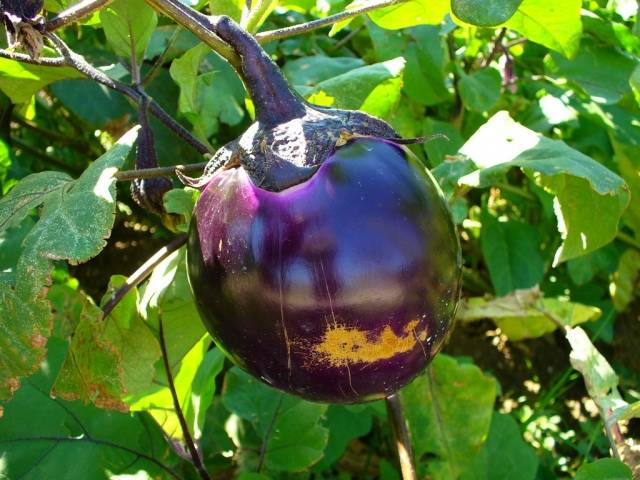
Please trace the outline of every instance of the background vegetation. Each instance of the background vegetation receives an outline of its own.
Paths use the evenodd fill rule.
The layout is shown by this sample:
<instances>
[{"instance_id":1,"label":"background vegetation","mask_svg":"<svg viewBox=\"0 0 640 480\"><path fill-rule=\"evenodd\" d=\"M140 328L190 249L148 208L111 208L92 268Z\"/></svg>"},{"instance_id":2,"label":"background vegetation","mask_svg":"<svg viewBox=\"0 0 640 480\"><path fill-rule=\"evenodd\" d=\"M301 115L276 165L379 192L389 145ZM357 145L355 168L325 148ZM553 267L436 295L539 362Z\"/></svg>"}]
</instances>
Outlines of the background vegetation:
<instances>
[{"instance_id":1,"label":"background vegetation","mask_svg":"<svg viewBox=\"0 0 640 480\"><path fill-rule=\"evenodd\" d=\"M640 412L640 298L640 27L635 0L499 0L409 0L298 35L285 34L264 44L296 89L313 103L366 111L390 121L405 137L445 134L412 148L442 184L459 229L464 253L464 290L456 330L430 368L401 393L421 479L617 479L640 478L637 416ZM100 307L146 259L185 230L196 193L178 184L163 198L168 215L149 214L133 201L122 171L132 169L140 87L198 140L185 142L154 117L155 144L161 166L196 163L247 128L253 111L241 83L229 65L192 35L139 0L117 0L84 20L60 28L35 61L28 51L6 45L0 54L0 381L0 479L145 479L149 478L334 479L399 478L392 438L383 403L343 406L310 403L282 394L254 380L225 360L200 323L186 279L183 248L165 257L147 281L132 289L105 319ZM242 0L184 1L205 12L231 15L253 32L277 30L372 4L363 0L254 0L250 10ZM46 0L48 18L70 6L67 0ZM176 413L170 379L183 413L184 426ZM101 83L86 79L88 63ZM189 450L189 436L197 443L199 455Z\"/></svg>"}]
</instances>

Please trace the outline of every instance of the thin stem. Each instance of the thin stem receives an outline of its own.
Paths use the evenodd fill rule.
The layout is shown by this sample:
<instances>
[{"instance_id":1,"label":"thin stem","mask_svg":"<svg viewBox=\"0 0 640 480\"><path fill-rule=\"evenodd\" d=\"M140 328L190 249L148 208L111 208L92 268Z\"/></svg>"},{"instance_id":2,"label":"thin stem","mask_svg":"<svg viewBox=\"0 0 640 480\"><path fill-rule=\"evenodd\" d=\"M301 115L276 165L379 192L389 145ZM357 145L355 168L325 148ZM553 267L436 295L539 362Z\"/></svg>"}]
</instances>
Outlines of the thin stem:
<instances>
[{"instance_id":1,"label":"thin stem","mask_svg":"<svg viewBox=\"0 0 640 480\"><path fill-rule=\"evenodd\" d=\"M109 299L102 308L103 314L103 319L106 319L112 312L118 304L126 295L130 291L144 281L161 262L181 247L187 242L187 235L181 235L174 240L169 244L159 250L152 256L129 277L124 285L113 292Z\"/></svg>"},{"instance_id":2,"label":"thin stem","mask_svg":"<svg viewBox=\"0 0 640 480\"><path fill-rule=\"evenodd\" d=\"M206 166L208 162L202 162L202 163L182 165L167 167L163 167L143 169L120 171L115 174L115 178L119 181L131 181L135 179L146 179L150 178L172 176L176 175L176 171L180 171L180 173L190 173L203 170Z\"/></svg>"},{"instance_id":3,"label":"thin stem","mask_svg":"<svg viewBox=\"0 0 640 480\"><path fill-rule=\"evenodd\" d=\"M506 27L503 27L500 31L494 42L493 48L488 56L483 63L483 67L489 66L500 50L504 50L503 41L507 31Z\"/></svg>"},{"instance_id":4,"label":"thin stem","mask_svg":"<svg viewBox=\"0 0 640 480\"><path fill-rule=\"evenodd\" d=\"M166 371L168 383L174 405L175 412L178 417L186 445L195 466L202 480L212 480L209 474L206 470L188 427L186 420L182 411L173 379L172 373L167 351L162 319L160 317L159 322L159 337L164 367Z\"/></svg>"},{"instance_id":5,"label":"thin stem","mask_svg":"<svg viewBox=\"0 0 640 480\"><path fill-rule=\"evenodd\" d=\"M635 238L628 234L621 231L619 231L616 236L616 240L617 239L631 247L639 251L640 251L640 241L635 239Z\"/></svg>"},{"instance_id":6,"label":"thin stem","mask_svg":"<svg viewBox=\"0 0 640 480\"><path fill-rule=\"evenodd\" d=\"M19 53L8 51L9 50L0 49L0 57L25 63L34 65L38 65L52 67L64 67L68 65L66 61L63 57L41 57L37 59L33 58L26 54Z\"/></svg>"},{"instance_id":7,"label":"thin stem","mask_svg":"<svg viewBox=\"0 0 640 480\"><path fill-rule=\"evenodd\" d=\"M408 0L379 0L381 1L372 2L366 5L356 9L346 11L320 19L314 20L309 22L280 29L262 32L255 36L258 41L262 43L278 39L286 38L302 34L328 26L360 15L374 10L402 3Z\"/></svg>"},{"instance_id":8,"label":"thin stem","mask_svg":"<svg viewBox=\"0 0 640 480\"><path fill-rule=\"evenodd\" d=\"M91 65L80 55L71 50L58 36L50 32L44 34L56 47L65 59L68 65L73 67L84 75L93 80L125 95L138 105L143 99L143 94L137 90L123 83L113 80L101 71ZM158 119L201 154L210 153L208 147L201 142L173 118L153 99L149 99L149 111L157 117Z\"/></svg>"},{"instance_id":9,"label":"thin stem","mask_svg":"<svg viewBox=\"0 0 640 480\"><path fill-rule=\"evenodd\" d=\"M240 69L240 59L230 46L216 35L214 22L217 17L209 17L183 4L178 0L145 0L149 5L169 17L177 23L193 33L197 37L210 47L237 69Z\"/></svg>"},{"instance_id":10,"label":"thin stem","mask_svg":"<svg viewBox=\"0 0 640 480\"><path fill-rule=\"evenodd\" d=\"M45 30L52 31L78 21L90 15L94 12L104 7L114 0L82 0L59 13L45 24Z\"/></svg>"},{"instance_id":11,"label":"thin stem","mask_svg":"<svg viewBox=\"0 0 640 480\"><path fill-rule=\"evenodd\" d=\"M165 48L161 54L159 55L150 69L147 73L142 81L142 86L148 86L151 82L156 76L168 58L169 54L177 41L180 33L180 28L176 27L175 31L173 33L167 42Z\"/></svg>"},{"instance_id":12,"label":"thin stem","mask_svg":"<svg viewBox=\"0 0 640 480\"><path fill-rule=\"evenodd\" d=\"M338 50L343 47L347 44L361 32L367 27L368 22L366 22L354 29L330 48L328 49L328 53L332 53Z\"/></svg>"},{"instance_id":13,"label":"thin stem","mask_svg":"<svg viewBox=\"0 0 640 480\"><path fill-rule=\"evenodd\" d=\"M386 398L386 403L387 411L394 435L397 452L403 480L416 480L417 478L413 459L410 435L400 399L398 394L394 393Z\"/></svg>"}]
</instances>

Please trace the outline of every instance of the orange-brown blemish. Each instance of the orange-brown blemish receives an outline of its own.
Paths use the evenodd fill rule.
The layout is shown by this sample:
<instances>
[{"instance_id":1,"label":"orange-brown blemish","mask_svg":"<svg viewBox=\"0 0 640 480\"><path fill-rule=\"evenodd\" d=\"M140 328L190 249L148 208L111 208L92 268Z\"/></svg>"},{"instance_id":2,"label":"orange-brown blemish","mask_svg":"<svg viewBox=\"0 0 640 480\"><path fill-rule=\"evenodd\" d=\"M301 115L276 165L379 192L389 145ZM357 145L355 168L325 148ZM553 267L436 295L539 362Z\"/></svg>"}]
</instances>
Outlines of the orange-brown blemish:
<instances>
[{"instance_id":1,"label":"orange-brown blemish","mask_svg":"<svg viewBox=\"0 0 640 480\"><path fill-rule=\"evenodd\" d=\"M390 325L385 326L381 333L373 338L369 332L338 324L332 327L327 328L321 342L311 348L315 363L327 363L334 367L364 363L372 363L391 358L396 355L410 351L415 347L418 340L427 339L426 329L418 333L414 330L419 326L419 320L413 320L406 325L402 335L396 335Z\"/></svg>"}]
</instances>

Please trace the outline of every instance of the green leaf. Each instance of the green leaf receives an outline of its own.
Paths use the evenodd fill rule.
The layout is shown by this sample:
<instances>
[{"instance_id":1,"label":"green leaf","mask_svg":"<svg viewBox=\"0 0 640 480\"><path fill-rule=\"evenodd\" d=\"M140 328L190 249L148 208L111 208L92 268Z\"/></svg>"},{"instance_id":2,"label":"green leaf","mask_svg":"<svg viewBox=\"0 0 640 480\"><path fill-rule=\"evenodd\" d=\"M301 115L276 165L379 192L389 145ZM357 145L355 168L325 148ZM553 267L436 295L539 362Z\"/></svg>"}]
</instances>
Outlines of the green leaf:
<instances>
[{"instance_id":1,"label":"green leaf","mask_svg":"<svg viewBox=\"0 0 640 480\"><path fill-rule=\"evenodd\" d=\"M460 97L465 107L472 111L483 112L490 110L496 105L500 97L502 80L500 72L494 68L488 67L469 74L462 73L459 83L459 89Z\"/></svg>"},{"instance_id":2,"label":"green leaf","mask_svg":"<svg viewBox=\"0 0 640 480\"><path fill-rule=\"evenodd\" d=\"M133 395L150 387L154 373L154 364L161 356L160 347L154 335L137 312L138 292L135 288L129 291L107 318L103 320L102 311L86 296L81 294L78 300L83 306L67 357L54 386L54 394L66 400L81 400L86 403L92 402L98 407L115 409L124 411L129 410L123 400L126 395ZM127 279L123 276L113 276L110 282L108 292L103 299L103 305L110 299L113 292L124 285Z\"/></svg>"},{"instance_id":3,"label":"green leaf","mask_svg":"<svg viewBox=\"0 0 640 480\"><path fill-rule=\"evenodd\" d=\"M48 171L29 175L21 180L6 196L0 199L0 233L9 228L18 226L33 209L41 205L56 192L68 185L72 178L64 172Z\"/></svg>"},{"instance_id":4,"label":"green leaf","mask_svg":"<svg viewBox=\"0 0 640 480\"><path fill-rule=\"evenodd\" d=\"M179 111L193 124L196 131L201 138L207 138L217 131L220 121L230 125L237 125L244 118L244 89L240 81L229 65L219 57L211 52L209 47L204 44L199 44L172 62L170 69L171 76L180 88L180 93L178 107Z\"/></svg>"},{"instance_id":5,"label":"green leaf","mask_svg":"<svg viewBox=\"0 0 640 480\"><path fill-rule=\"evenodd\" d=\"M516 12L503 26L515 30L532 41L541 44L570 58L574 56L578 50L582 31L582 25L580 17L580 11L582 4L581 0L567 0L560 2L550 2L546 0L524 0Z\"/></svg>"},{"instance_id":6,"label":"green leaf","mask_svg":"<svg viewBox=\"0 0 640 480\"><path fill-rule=\"evenodd\" d=\"M404 54L406 61L403 90L408 97L423 105L435 105L452 98L446 83L448 55L445 36L441 35L440 27L430 26L422 26L411 29L411 36L414 41L410 42Z\"/></svg>"},{"instance_id":7,"label":"green leaf","mask_svg":"<svg viewBox=\"0 0 640 480\"><path fill-rule=\"evenodd\" d=\"M128 60L134 51L138 65L143 61L145 50L158 21L156 11L148 6L144 0L117 0L99 12L101 23L108 41L117 55Z\"/></svg>"},{"instance_id":8,"label":"green leaf","mask_svg":"<svg viewBox=\"0 0 640 480\"><path fill-rule=\"evenodd\" d=\"M27 205L29 210L44 202L39 219L23 241L24 250L18 262L13 280L9 284L7 277L0 277L0 330L4 331L0 339L0 400L8 400L19 386L21 377L28 375L35 370L46 354L45 346L52 327L50 307L45 292L53 260L66 260L72 263L84 262L99 253L111 231L115 215L115 173L123 163L137 136L137 129L133 129L123 136L114 147L89 166L79 179L60 185L61 176L44 175L46 180L52 180L55 188L43 197L32 197ZM17 217L23 216L27 209L19 192L34 193L36 184L47 190L51 190L30 176L29 187L17 190L17 194L3 200L3 218L6 224L13 223L14 213L21 212Z\"/></svg>"},{"instance_id":9,"label":"green leaf","mask_svg":"<svg viewBox=\"0 0 640 480\"><path fill-rule=\"evenodd\" d=\"M544 274L544 263L539 250L539 243L537 231L533 226L517 221L500 221L486 212L482 217L482 227L480 239L483 255L497 296L503 296L516 290L532 287L542 281Z\"/></svg>"},{"instance_id":10,"label":"green leaf","mask_svg":"<svg viewBox=\"0 0 640 480\"><path fill-rule=\"evenodd\" d=\"M4 478L31 480L52 479L79 480L111 478L108 472L133 475L145 472L153 478L169 478L168 466L179 466L181 461L165 441L159 428L142 415L133 415L102 411L94 407L52 398L47 394L57 373L66 351L66 342L53 337L48 344L49 356L41 365L37 373L25 381L25 385L7 405L4 417L0 419L0 436L2 444L2 459L0 471Z\"/></svg>"},{"instance_id":11,"label":"green leaf","mask_svg":"<svg viewBox=\"0 0 640 480\"><path fill-rule=\"evenodd\" d=\"M325 416L324 426L329 429L329 437L327 446L324 452L324 458L313 468L319 472L330 467L335 462L344 454L350 441L364 436L370 432L372 427L372 416L370 410L354 411L348 407L337 405L330 405Z\"/></svg>"},{"instance_id":12,"label":"green leaf","mask_svg":"<svg viewBox=\"0 0 640 480\"><path fill-rule=\"evenodd\" d=\"M364 61L358 58L348 57L329 57L322 55L309 56L289 61L284 65L283 72L290 82L294 85L314 86L321 82L345 73L365 65Z\"/></svg>"},{"instance_id":13,"label":"green leaf","mask_svg":"<svg viewBox=\"0 0 640 480\"><path fill-rule=\"evenodd\" d=\"M569 60L553 52L545 58L545 69L550 75L563 77L578 84L595 102L607 104L614 104L631 91L630 78L638 62L621 53L609 46L601 46L590 40L584 39L574 59Z\"/></svg>"},{"instance_id":14,"label":"green leaf","mask_svg":"<svg viewBox=\"0 0 640 480\"><path fill-rule=\"evenodd\" d=\"M198 313L188 281L185 261L186 249L182 248L168 257L155 268L144 288L138 307L142 316L154 331L159 331L159 321L162 320L165 337L171 340L167 342L168 356L171 362L172 369L176 369L183 357L200 341L206 332Z\"/></svg>"},{"instance_id":15,"label":"green leaf","mask_svg":"<svg viewBox=\"0 0 640 480\"><path fill-rule=\"evenodd\" d=\"M235 367L226 374L226 389L223 396L223 402L227 409L251 423L262 442L260 450L264 451L264 464L270 470L295 472L305 470L321 459L328 440L328 430L320 425L321 418L327 409L326 405L313 403L285 394L265 385L238 368Z\"/></svg>"},{"instance_id":16,"label":"green leaf","mask_svg":"<svg viewBox=\"0 0 640 480\"><path fill-rule=\"evenodd\" d=\"M629 83L638 104L640 105L640 64L638 64L633 71L629 79Z\"/></svg>"},{"instance_id":17,"label":"green leaf","mask_svg":"<svg viewBox=\"0 0 640 480\"><path fill-rule=\"evenodd\" d=\"M459 151L478 165L480 169L459 179L460 184L483 188L495 184L511 167L519 167L539 185L555 196L554 209L563 241L554 258L554 264L591 252L605 245L614 239L617 232L619 220L629 202L628 187L621 178L597 162L560 141L545 138L513 121L506 112L499 112L477 131ZM593 223L594 216L600 220Z\"/></svg>"},{"instance_id":18,"label":"green leaf","mask_svg":"<svg viewBox=\"0 0 640 480\"><path fill-rule=\"evenodd\" d=\"M200 195L200 191L196 189L188 187L181 189L174 189L167 192L163 197L163 202L166 212L176 214L180 216L181 220L176 226L176 231L187 232L188 230L192 214L195 204Z\"/></svg>"},{"instance_id":19,"label":"green leaf","mask_svg":"<svg viewBox=\"0 0 640 480\"><path fill-rule=\"evenodd\" d=\"M578 471L575 477L575 480L632 480L632 473L629 467L619 460L611 458L604 458L588 464L584 464Z\"/></svg>"},{"instance_id":20,"label":"green leaf","mask_svg":"<svg viewBox=\"0 0 640 480\"><path fill-rule=\"evenodd\" d=\"M445 135L446 138L436 138L430 139L423 144L424 151L426 152L431 166L434 167L443 163L447 156L451 156L456 154L459 148L463 145L464 141L458 129L450 123L435 120L428 117L424 120L423 131L423 135L428 136L438 134Z\"/></svg>"},{"instance_id":21,"label":"green leaf","mask_svg":"<svg viewBox=\"0 0 640 480\"><path fill-rule=\"evenodd\" d=\"M619 311L624 311L627 307L634 299L638 290L638 284L640 281L640 252L632 249L628 250L620 257L618 269L612 276L609 288L614 307Z\"/></svg>"},{"instance_id":22,"label":"green leaf","mask_svg":"<svg viewBox=\"0 0 640 480\"><path fill-rule=\"evenodd\" d=\"M426 475L426 468L434 479L457 479L469 467L480 452L489 432L495 398L497 393L497 383L495 379L486 375L475 365L461 362L452 357L441 354L435 358L429 369L401 391L401 399L408 421L413 441L414 454L416 459L424 458L427 454L435 455L425 464L419 463L418 467L421 479Z\"/></svg>"},{"instance_id":23,"label":"green leaf","mask_svg":"<svg viewBox=\"0 0 640 480\"><path fill-rule=\"evenodd\" d=\"M358 68L319 83L306 95L308 101L317 105L348 109L357 109L383 118L390 114L400 98L401 83L405 62L401 56L393 60Z\"/></svg>"},{"instance_id":24,"label":"green leaf","mask_svg":"<svg viewBox=\"0 0 640 480\"><path fill-rule=\"evenodd\" d=\"M451 9L457 18L468 24L485 27L496 26L505 22L514 15L523 0L501 0L489 2L481 0L451 0Z\"/></svg>"},{"instance_id":25,"label":"green leaf","mask_svg":"<svg viewBox=\"0 0 640 480\"><path fill-rule=\"evenodd\" d=\"M525 442L515 420L511 416L494 412L488 437L479 455L476 456L472 465L462 476L462 480L535 480L539 462L532 447Z\"/></svg>"},{"instance_id":26,"label":"green leaf","mask_svg":"<svg viewBox=\"0 0 640 480\"><path fill-rule=\"evenodd\" d=\"M566 298L542 298L537 287L527 290L520 290L506 296L493 299L488 299L484 297L475 297L467 299L460 305L457 318L462 321L474 321L484 319L492 319L501 330L513 341L530 338L536 338L553 331L558 327L557 323L568 326L572 326L597 319L601 315L601 311L596 307L571 302Z\"/></svg>"},{"instance_id":27,"label":"green leaf","mask_svg":"<svg viewBox=\"0 0 640 480\"><path fill-rule=\"evenodd\" d=\"M379 9L369 12L369 18L379 26L383 28L393 30L406 28L421 25L436 25L441 23L449 11L449 0L409 0L392 6ZM328 35L332 36L337 33L350 23L354 19L349 19L335 24ZM370 0L356 0L345 8L345 11L354 10L367 5Z\"/></svg>"},{"instance_id":28,"label":"green leaf","mask_svg":"<svg viewBox=\"0 0 640 480\"><path fill-rule=\"evenodd\" d=\"M246 2L243 0L209 0L210 11L212 15L224 15L228 16L232 18L237 22L239 22L241 18L243 8Z\"/></svg>"},{"instance_id":29,"label":"green leaf","mask_svg":"<svg viewBox=\"0 0 640 480\"><path fill-rule=\"evenodd\" d=\"M4 58L0 58L0 89L10 98L13 103L23 103L29 101L33 95L48 85L59 80L79 78L83 75L72 67L52 67L28 64Z\"/></svg>"},{"instance_id":30,"label":"green leaf","mask_svg":"<svg viewBox=\"0 0 640 480\"><path fill-rule=\"evenodd\" d=\"M181 360L178 368L171 368L177 395L191 434L196 439L200 439L205 419L206 410L211 404L215 392L216 378L222 369L225 357L219 349L208 350L212 339L206 334ZM159 364L157 373L154 380L154 385L146 391L127 399L132 411L146 411L151 414L156 421L170 438L183 441L183 434L178 417L175 413L173 399L169 388L164 366ZM176 364L175 360L169 356L170 364ZM164 341L170 342L172 338L168 338Z\"/></svg>"}]
</instances>

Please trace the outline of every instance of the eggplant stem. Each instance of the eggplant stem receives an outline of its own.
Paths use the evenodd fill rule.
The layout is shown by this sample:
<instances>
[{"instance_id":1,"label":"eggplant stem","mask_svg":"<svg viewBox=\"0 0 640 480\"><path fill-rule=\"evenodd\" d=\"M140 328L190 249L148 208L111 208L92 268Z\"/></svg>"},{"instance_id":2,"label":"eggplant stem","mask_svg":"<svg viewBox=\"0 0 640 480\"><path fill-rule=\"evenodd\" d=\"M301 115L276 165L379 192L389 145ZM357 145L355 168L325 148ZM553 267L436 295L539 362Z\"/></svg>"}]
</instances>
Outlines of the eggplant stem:
<instances>
[{"instance_id":1,"label":"eggplant stem","mask_svg":"<svg viewBox=\"0 0 640 480\"><path fill-rule=\"evenodd\" d=\"M413 459L411 440L399 395L396 392L385 399L389 420L391 424L403 480L417 480L415 467Z\"/></svg>"}]
</instances>

